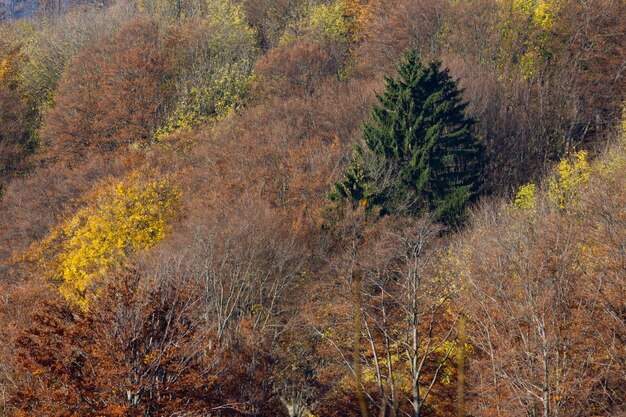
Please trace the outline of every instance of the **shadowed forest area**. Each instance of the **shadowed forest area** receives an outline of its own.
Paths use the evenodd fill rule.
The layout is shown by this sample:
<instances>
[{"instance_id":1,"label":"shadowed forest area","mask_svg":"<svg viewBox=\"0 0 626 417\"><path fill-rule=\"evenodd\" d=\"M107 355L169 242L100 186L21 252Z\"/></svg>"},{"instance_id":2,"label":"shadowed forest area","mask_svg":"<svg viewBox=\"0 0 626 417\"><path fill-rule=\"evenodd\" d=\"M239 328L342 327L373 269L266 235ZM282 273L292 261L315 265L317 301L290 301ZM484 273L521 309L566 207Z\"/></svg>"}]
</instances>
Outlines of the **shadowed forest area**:
<instances>
[{"instance_id":1,"label":"shadowed forest area","mask_svg":"<svg viewBox=\"0 0 626 417\"><path fill-rule=\"evenodd\" d=\"M204 0L12 1L0 4L0 417L29 416L488 417L626 417L626 3L622 0Z\"/></svg>"}]
</instances>

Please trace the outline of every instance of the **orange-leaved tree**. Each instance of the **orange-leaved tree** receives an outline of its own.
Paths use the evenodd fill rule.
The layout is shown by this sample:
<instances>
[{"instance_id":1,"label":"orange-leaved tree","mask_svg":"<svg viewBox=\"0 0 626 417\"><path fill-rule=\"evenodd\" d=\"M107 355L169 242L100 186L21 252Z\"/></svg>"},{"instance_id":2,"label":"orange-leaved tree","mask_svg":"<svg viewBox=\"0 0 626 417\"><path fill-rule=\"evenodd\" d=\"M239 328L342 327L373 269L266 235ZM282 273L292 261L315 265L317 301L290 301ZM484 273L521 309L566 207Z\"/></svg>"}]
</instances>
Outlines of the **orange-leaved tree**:
<instances>
[{"instance_id":1,"label":"orange-leaved tree","mask_svg":"<svg viewBox=\"0 0 626 417\"><path fill-rule=\"evenodd\" d=\"M168 66L159 46L159 25L153 21L139 18L128 23L114 36L106 36L80 53L69 65L63 76L56 98L56 105L45 118L42 128L42 137L49 158L65 160L71 163L81 159L90 151L108 152L132 143L146 143L150 141L152 133L163 122L168 95Z\"/></svg>"}]
</instances>

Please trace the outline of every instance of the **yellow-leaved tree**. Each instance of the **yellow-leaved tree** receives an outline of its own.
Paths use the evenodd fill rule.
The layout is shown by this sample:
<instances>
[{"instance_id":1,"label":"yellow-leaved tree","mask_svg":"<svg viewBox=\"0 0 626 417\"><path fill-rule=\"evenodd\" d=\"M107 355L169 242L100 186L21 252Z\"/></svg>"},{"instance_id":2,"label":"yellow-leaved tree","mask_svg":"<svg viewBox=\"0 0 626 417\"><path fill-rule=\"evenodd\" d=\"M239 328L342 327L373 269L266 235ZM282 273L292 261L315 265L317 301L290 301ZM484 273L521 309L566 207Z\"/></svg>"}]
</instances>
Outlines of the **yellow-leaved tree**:
<instances>
[{"instance_id":1,"label":"yellow-leaved tree","mask_svg":"<svg viewBox=\"0 0 626 417\"><path fill-rule=\"evenodd\" d=\"M348 29L348 35L351 41L355 43L361 41L363 37L363 33L367 27L372 16L372 6L368 0L342 0L343 14L348 23L347 25Z\"/></svg>"},{"instance_id":2,"label":"yellow-leaved tree","mask_svg":"<svg viewBox=\"0 0 626 417\"><path fill-rule=\"evenodd\" d=\"M133 255L150 248L165 237L179 205L179 192L169 179L151 179L158 177L152 172L137 171L121 182L109 181L96 188L87 204L65 223L52 232L48 238L35 244L25 258L39 266L39 270L45 278L57 285L60 292L66 299L83 310L87 309L93 285L108 274L113 273L128 266Z\"/></svg>"},{"instance_id":3,"label":"yellow-leaved tree","mask_svg":"<svg viewBox=\"0 0 626 417\"><path fill-rule=\"evenodd\" d=\"M203 5L204 11L188 18L179 25L173 27L166 36L169 53L174 64L174 75L173 80L176 92L175 103L166 123L156 133L157 139L178 131L187 131L199 125L218 120L244 104L252 84L253 78L252 69L257 56L256 33L247 23L247 17L242 7L227 0L212 0Z\"/></svg>"},{"instance_id":4,"label":"yellow-leaved tree","mask_svg":"<svg viewBox=\"0 0 626 417\"><path fill-rule=\"evenodd\" d=\"M555 176L551 178L549 182L548 197L561 209L565 209L572 206L576 206L579 194L589 181L591 172L591 168L587 159L587 151L579 151L570 158L565 158L560 161Z\"/></svg>"},{"instance_id":5,"label":"yellow-leaved tree","mask_svg":"<svg viewBox=\"0 0 626 417\"><path fill-rule=\"evenodd\" d=\"M499 0L500 10L502 14L501 42L500 61L511 61L518 68L510 68L520 72L525 79L531 79L542 63L548 60L550 56L554 54L551 31L556 22L561 5L561 0Z\"/></svg>"},{"instance_id":6,"label":"yellow-leaved tree","mask_svg":"<svg viewBox=\"0 0 626 417\"><path fill-rule=\"evenodd\" d=\"M303 18L293 22L285 31L281 39L281 44L290 44L302 37L315 42L340 44L349 49L363 39L363 33L372 14L369 3L365 0L336 0L332 2L323 2L319 4L312 4L305 9Z\"/></svg>"},{"instance_id":7,"label":"yellow-leaved tree","mask_svg":"<svg viewBox=\"0 0 626 417\"><path fill-rule=\"evenodd\" d=\"M519 188L514 200L513 207L516 210L525 211L532 210L535 206L537 200L536 189L536 185L533 183L529 183L524 185Z\"/></svg>"}]
</instances>

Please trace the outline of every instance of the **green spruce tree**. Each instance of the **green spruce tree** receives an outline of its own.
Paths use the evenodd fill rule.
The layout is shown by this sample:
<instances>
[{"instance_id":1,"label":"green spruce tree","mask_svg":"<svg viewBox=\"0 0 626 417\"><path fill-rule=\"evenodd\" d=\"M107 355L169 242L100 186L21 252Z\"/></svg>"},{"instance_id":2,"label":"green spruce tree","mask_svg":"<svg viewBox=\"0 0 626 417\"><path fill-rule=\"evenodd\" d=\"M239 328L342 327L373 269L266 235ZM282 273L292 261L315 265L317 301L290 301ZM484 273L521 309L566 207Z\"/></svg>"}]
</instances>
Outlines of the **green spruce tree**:
<instances>
[{"instance_id":1,"label":"green spruce tree","mask_svg":"<svg viewBox=\"0 0 626 417\"><path fill-rule=\"evenodd\" d=\"M372 123L364 123L363 134L366 147L357 146L342 181L338 182L332 195L333 200L350 200L353 205L366 204L369 210L377 209L382 214L419 215L426 211L432 212L438 220L448 224L455 224L463 220L467 203L476 198L481 185L482 163L484 148L481 139L471 132L475 121L464 114L467 103L463 102L456 82L451 78L447 69L441 71L441 64L436 61L424 67L416 51L409 51L398 66L396 78L386 77L386 87L383 95L377 95L378 103L372 108Z\"/></svg>"}]
</instances>

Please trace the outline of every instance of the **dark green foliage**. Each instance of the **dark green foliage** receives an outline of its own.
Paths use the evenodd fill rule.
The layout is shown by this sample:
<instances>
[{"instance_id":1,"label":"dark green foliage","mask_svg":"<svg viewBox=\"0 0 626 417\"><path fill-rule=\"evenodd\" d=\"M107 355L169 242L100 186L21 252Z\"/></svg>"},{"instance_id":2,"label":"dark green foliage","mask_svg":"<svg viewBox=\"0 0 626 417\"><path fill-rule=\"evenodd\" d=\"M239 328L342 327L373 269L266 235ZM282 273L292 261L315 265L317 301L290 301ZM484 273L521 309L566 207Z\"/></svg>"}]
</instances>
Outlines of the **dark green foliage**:
<instances>
[{"instance_id":1,"label":"dark green foliage","mask_svg":"<svg viewBox=\"0 0 626 417\"><path fill-rule=\"evenodd\" d=\"M439 61L423 66L416 51L409 51L397 69L397 77L387 77L385 90L372 110L373 123L364 123L363 134L366 147L357 146L343 180L337 183L332 198L336 200L350 200L353 205L366 204L369 210L379 210L381 215L390 214L418 215L428 210L433 213L438 220L448 224L455 224L463 220L467 203L475 199L480 190L483 152L484 148L480 138L472 134L474 120L465 116L464 111L466 105L461 98L461 93L447 69L441 70Z\"/></svg>"}]
</instances>

